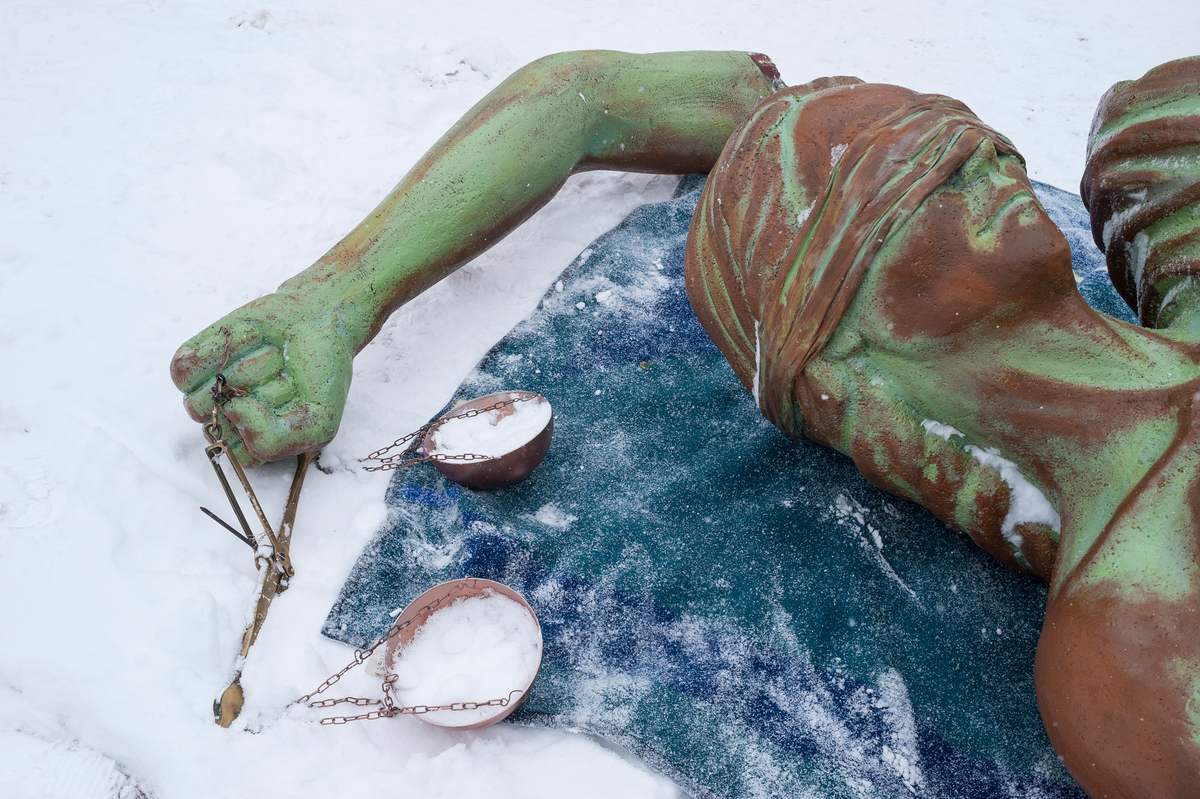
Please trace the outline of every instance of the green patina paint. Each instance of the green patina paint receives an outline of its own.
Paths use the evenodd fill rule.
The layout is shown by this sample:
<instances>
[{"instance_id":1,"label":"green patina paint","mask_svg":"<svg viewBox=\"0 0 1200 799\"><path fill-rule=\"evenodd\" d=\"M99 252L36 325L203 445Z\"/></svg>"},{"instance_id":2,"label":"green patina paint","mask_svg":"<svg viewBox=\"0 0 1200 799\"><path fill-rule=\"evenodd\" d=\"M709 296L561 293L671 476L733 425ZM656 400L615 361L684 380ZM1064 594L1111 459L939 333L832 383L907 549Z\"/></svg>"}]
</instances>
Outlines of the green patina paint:
<instances>
[{"instance_id":1,"label":"green patina paint","mask_svg":"<svg viewBox=\"0 0 1200 799\"><path fill-rule=\"evenodd\" d=\"M548 56L519 70L477 104L417 164L360 225L306 271L285 282L276 293L253 301L209 326L179 348L172 365L172 378L185 393L188 412L198 420L206 419L212 410L210 391L222 353L222 326L234 331L229 384L249 394L227 402L225 432L239 460L249 466L320 448L336 434L351 380L351 357L372 339L392 311L486 249L548 201L573 171L601 168L684 173L708 170L739 121L775 87L745 52L691 52L642 55L595 51ZM238 367L251 353L248 341L288 356L285 364L254 373Z\"/></svg>"},{"instance_id":2,"label":"green patina paint","mask_svg":"<svg viewBox=\"0 0 1200 799\"><path fill-rule=\"evenodd\" d=\"M1088 309L1074 284L1066 242L1039 205L1016 192L1029 184L1019 157L1003 152L1004 140L986 138L895 230L878 215L859 253L881 245L832 338L791 387L823 405L802 408L804 431L851 456L873 483L926 505L1012 567L1051 580L1051 606L1062 597L1117 597L1124 606L1164 602L1181 614L1200 594L1200 560L1191 503L1200 459L1192 418L1200 391L1200 287L1193 279L1200 266L1200 203L1187 193L1200 179L1197 149L1146 154L1105 151L1104 172L1089 161L1083 196L1108 192L1109 218L1101 225L1114 282L1144 320L1169 329L1149 332ZM235 455L248 465L321 448L336 433L351 380L351 359L376 333L391 312L492 245L548 201L571 173L592 168L684 173L709 170L749 111L776 88L746 53L674 53L643 56L598 51L550 56L520 70L482 100L432 148L368 218L309 269L210 326L180 348L171 368L191 416L204 421L212 411L211 387L223 355L223 326L233 332L228 384L247 393L224 405ZM806 237L792 244L793 260L769 267L784 270L783 289L761 303L774 309L801 278L800 306L814 295L834 252L812 253L818 230L839 240L857 233L875 195L812 198L786 162L771 187L783 193L784 216L749 218L763 196L746 190L739 209L754 237L745 251L756 257L768 233L807 213ZM1009 507L1010 488L982 457L1001 457L1048 500L1062 518L1062 532L1027 524L1020 538L998 528ZM1200 119L1200 93L1127 109L1099 126L1090 151L1097 154L1134 124L1160 123L1169 139L1174 118ZM883 195L909 175L868 175L864 159L830 162L830 184L867 184ZM710 328L754 354L756 338L730 315L718 313ZM1187 652L1169 656L1180 685L1200 686L1194 633ZM732 285L703 283L702 294L712 307L738 308ZM783 136L782 157L796 160L800 137L822 131L787 132L786 114L769 133ZM1141 192L1170 212L1133 229ZM927 419L961 430L950 442L923 429ZM1185 704L1195 730L1198 700L1194 695ZM912 158L943 152L930 141ZM935 142L948 153L958 139ZM715 243L723 232L701 229Z\"/></svg>"}]
</instances>

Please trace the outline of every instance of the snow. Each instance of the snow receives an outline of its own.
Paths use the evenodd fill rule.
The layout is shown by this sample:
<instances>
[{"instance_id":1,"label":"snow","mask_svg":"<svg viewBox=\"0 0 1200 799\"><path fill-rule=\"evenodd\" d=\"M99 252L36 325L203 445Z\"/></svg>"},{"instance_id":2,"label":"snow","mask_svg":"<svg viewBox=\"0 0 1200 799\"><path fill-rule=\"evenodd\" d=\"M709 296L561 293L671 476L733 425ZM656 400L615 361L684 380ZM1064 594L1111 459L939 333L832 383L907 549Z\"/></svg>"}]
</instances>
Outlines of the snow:
<instances>
[{"instance_id":1,"label":"snow","mask_svg":"<svg viewBox=\"0 0 1200 799\"><path fill-rule=\"evenodd\" d=\"M517 402L513 405L468 417L460 416L450 418L437 427L432 434L430 453L448 456L472 454L498 458L516 450L532 441L549 425L552 415L551 403L542 398ZM509 395L514 398L520 395Z\"/></svg>"},{"instance_id":2,"label":"snow","mask_svg":"<svg viewBox=\"0 0 1200 799\"><path fill-rule=\"evenodd\" d=\"M556 529L566 529L579 518L561 509L556 503L552 502L544 505L534 515L534 519L540 523Z\"/></svg>"},{"instance_id":3,"label":"snow","mask_svg":"<svg viewBox=\"0 0 1200 799\"><path fill-rule=\"evenodd\" d=\"M536 620L527 608L507 597L490 591L480 596L463 598L431 614L400 653L393 669L398 698L403 706L437 706L463 702L482 702L506 698L516 701L532 684L541 661L542 639ZM486 706L470 710L437 711L423 715L423 720L446 727L461 727L495 718L506 710L504 706Z\"/></svg>"},{"instance_id":4,"label":"snow","mask_svg":"<svg viewBox=\"0 0 1200 799\"><path fill-rule=\"evenodd\" d=\"M848 145L843 143L831 148L830 163L830 170L832 171L836 166L847 149Z\"/></svg>"},{"instance_id":5,"label":"snow","mask_svg":"<svg viewBox=\"0 0 1200 799\"><path fill-rule=\"evenodd\" d=\"M889 669L879 676L879 701L877 705L885 710L891 735L891 745L882 745L881 760L894 770L914 795L924 786L925 780L921 768L915 717L904 681L900 674L894 670Z\"/></svg>"},{"instance_id":6,"label":"snow","mask_svg":"<svg viewBox=\"0 0 1200 799\"><path fill-rule=\"evenodd\" d=\"M930 419L922 420L922 425L927 434L938 436L949 442L952 435L966 438L964 434L952 426Z\"/></svg>"},{"instance_id":7,"label":"snow","mask_svg":"<svg viewBox=\"0 0 1200 799\"><path fill-rule=\"evenodd\" d=\"M996 448L982 449L973 445L967 445L965 450L982 463L995 468L1011 490L1009 510L1001 527L1002 533L1015 546L1020 546L1020 536L1014 531L1017 525L1028 522L1048 524L1055 532L1061 532L1061 521L1059 515L1042 492L1028 481L1014 463L1002 457Z\"/></svg>"},{"instance_id":8,"label":"snow","mask_svg":"<svg viewBox=\"0 0 1200 799\"><path fill-rule=\"evenodd\" d=\"M1001 532L1010 543L1019 548L1022 542L1021 536L1015 530L1016 526L1023 523L1045 523L1056 532L1061 532L1061 518L1044 494L1023 475L1015 463L1003 457L996 448L990 447L985 449L973 444L965 444L964 450L978 461L995 469L1011 491L1008 511L1001 525ZM953 435L965 438L965 434L950 425L926 418L921 424L928 434L939 436L948 442Z\"/></svg>"},{"instance_id":9,"label":"snow","mask_svg":"<svg viewBox=\"0 0 1200 799\"><path fill-rule=\"evenodd\" d=\"M883 555L883 540L879 530L866 520L866 516L870 511L855 499L844 494L838 494L830 508L836 518L839 525L848 526L855 530L859 535L864 551L868 553L888 578L894 582L914 600L918 600L916 592L901 578ZM869 539L864 533L869 533Z\"/></svg>"},{"instance_id":10,"label":"snow","mask_svg":"<svg viewBox=\"0 0 1200 799\"><path fill-rule=\"evenodd\" d=\"M752 380L752 393L756 406L761 407L760 391L762 354L762 350L760 334L760 324L757 319L755 323L755 369Z\"/></svg>"},{"instance_id":11,"label":"snow","mask_svg":"<svg viewBox=\"0 0 1200 799\"><path fill-rule=\"evenodd\" d=\"M416 158L469 107L521 64L555 51L601 47L629 50L751 49L771 54L789 83L843 73L956 96L1017 143L1037 180L1075 190L1094 104L1109 85L1194 51L1200 5L1163 1L1140 3L1022 0L1001 4L799 2L773 15L691 0L590 4L362 2L205 0L50 0L0 5L0 362L0 542L7 567L0 596L0 796L132 796L135 784L161 799L221 796L325 797L384 792L401 796L670 797L674 787L588 737L498 725L472 734L439 731L408 717L329 728L281 710L351 659L352 651L317 632L355 558L388 514L382 498L389 475L359 471L355 459L430 419L493 343L532 310L566 263L639 204L671 197L674 178L592 172L570 179L558 197L508 240L396 313L359 357L341 430L305 483L291 552L297 575L273 606L241 677L254 735L212 724L211 703L228 682L257 578L246 548L196 510L224 500L203 455L201 428L186 418L166 367L177 345L226 312L268 291L321 255L378 203ZM294 465L282 462L249 475L267 509L278 519ZM379 682L357 669L339 683L349 695L369 695Z\"/></svg>"}]
</instances>

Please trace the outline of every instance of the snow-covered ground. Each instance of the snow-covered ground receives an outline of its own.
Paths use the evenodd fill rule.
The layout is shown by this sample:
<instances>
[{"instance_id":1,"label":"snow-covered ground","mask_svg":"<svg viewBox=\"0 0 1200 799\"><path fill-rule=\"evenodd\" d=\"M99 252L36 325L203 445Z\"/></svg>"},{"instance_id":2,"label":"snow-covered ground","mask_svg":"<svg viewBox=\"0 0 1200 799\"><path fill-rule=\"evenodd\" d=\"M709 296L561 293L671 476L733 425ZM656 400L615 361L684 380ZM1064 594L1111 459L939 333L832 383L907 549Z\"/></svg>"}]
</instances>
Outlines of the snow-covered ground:
<instances>
[{"instance_id":1,"label":"snow-covered ground","mask_svg":"<svg viewBox=\"0 0 1200 799\"><path fill-rule=\"evenodd\" d=\"M200 429L184 415L166 368L176 346L218 316L267 291L318 257L380 200L406 169L458 116L516 67L546 53L572 49L747 49L769 53L792 84L826 74L846 74L954 95L1017 143L1036 178L1075 191L1094 103L1110 84L1199 49L1200 3L1016 0L1006 3L809 1L734 4L697 0L584 3L362 0L353 3L132 0L5 2L0 5L0 688L0 796L133 796L132 782L157 797L502 796L673 796L674 787L585 736L503 727L472 733L442 733L409 718L330 728L273 714L350 659L351 651L317 634L349 567L383 518L386 475L356 471L353 460L426 420L494 341L531 310L556 273L586 244L638 204L670 196L675 179L595 173L573 179L554 202L508 241L396 314L358 361L342 430L321 460L334 474L310 473L297 521L292 588L273 608L243 677L254 735L215 727L210 706L227 681L256 578L247 549L200 514L197 505L224 503L203 454ZM278 515L292 467L289 462L252 473L268 508ZM351 693L371 692L371 680L356 676Z\"/></svg>"}]
</instances>

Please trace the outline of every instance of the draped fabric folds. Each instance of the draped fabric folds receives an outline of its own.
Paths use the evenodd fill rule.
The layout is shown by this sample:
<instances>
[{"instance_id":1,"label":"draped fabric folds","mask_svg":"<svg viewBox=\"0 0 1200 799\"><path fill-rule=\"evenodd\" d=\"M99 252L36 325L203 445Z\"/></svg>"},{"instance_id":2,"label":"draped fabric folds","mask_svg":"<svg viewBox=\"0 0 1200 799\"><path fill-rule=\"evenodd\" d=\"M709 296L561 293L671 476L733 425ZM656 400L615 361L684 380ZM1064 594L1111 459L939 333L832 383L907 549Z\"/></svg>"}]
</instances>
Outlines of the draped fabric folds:
<instances>
[{"instance_id":1,"label":"draped fabric folds","mask_svg":"<svg viewBox=\"0 0 1200 799\"><path fill-rule=\"evenodd\" d=\"M1191 57L1158 66L1138 80L1116 83L1101 99L1089 134L1088 153L1080 194L1092 217L1093 238L1106 256L1113 285L1147 327L1159 327L1174 290L1185 287L1200 270L1200 128L1200 57Z\"/></svg>"},{"instance_id":2,"label":"draped fabric folds","mask_svg":"<svg viewBox=\"0 0 1200 799\"><path fill-rule=\"evenodd\" d=\"M792 438L802 438L803 415L795 400L795 384L810 361L826 346L855 297L879 250L900 231L924 201L962 165L985 139L992 141L998 151L1019 156L1010 141L979 121L965 105L944 96L919 94L900 87L862 83L853 78L830 78L779 92L758 107L729 141L704 190L692 221L685 263L689 299L705 329L755 395L763 415Z\"/></svg>"}]
</instances>

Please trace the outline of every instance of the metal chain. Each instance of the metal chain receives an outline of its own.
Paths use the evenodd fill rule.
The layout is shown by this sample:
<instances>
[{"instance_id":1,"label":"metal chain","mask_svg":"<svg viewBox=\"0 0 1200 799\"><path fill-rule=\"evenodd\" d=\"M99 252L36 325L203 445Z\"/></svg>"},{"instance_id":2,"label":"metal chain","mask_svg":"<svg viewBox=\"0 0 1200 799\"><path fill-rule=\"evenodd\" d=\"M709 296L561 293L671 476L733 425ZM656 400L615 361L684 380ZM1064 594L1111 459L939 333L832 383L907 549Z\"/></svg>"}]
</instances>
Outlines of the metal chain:
<instances>
[{"instance_id":1,"label":"metal chain","mask_svg":"<svg viewBox=\"0 0 1200 799\"><path fill-rule=\"evenodd\" d=\"M224 371L229 361L231 353L232 335L231 328L221 326L220 331L224 335L223 349L213 385L210 391L213 401L213 408L210 422L206 424L204 429L205 435L213 442L221 438L222 429L217 418L223 405L233 398L249 396L246 391L229 386Z\"/></svg>"},{"instance_id":2,"label":"metal chain","mask_svg":"<svg viewBox=\"0 0 1200 799\"><path fill-rule=\"evenodd\" d=\"M441 597L432 601L418 610L412 619L394 626L367 649L356 649L353 660L342 669L325 680L314 691L301 697L288 706L304 703L311 708L324 708L346 703L358 706L380 706L384 709L353 716L324 717L319 721L323 725L341 725L351 721L380 719L400 715L420 715L432 712L473 710L483 707L506 707L512 702L513 694L524 694L520 688L510 692L508 696L480 702L467 701L441 705L397 706L393 694L396 675L387 675L382 684L384 700L353 697L309 701L315 696L322 693L340 680L349 671L365 662L378 648L423 617L433 612L449 597ZM359 460L377 460L382 465L364 468L370 471L390 470L429 461L460 461L493 460L492 456L472 454L452 455L435 454L404 459L406 453L423 444L425 435L431 427L432 422ZM223 405L235 397L247 397L246 391L228 385L224 371L231 356L232 332L227 326L219 329L224 336L223 349L211 393L213 400L212 418L203 431L214 442L221 439L222 429L218 420ZM499 402L482 409L471 409L454 416L443 417L443 420L470 418L533 398L519 397ZM381 457L402 444L409 444L399 454Z\"/></svg>"},{"instance_id":3,"label":"metal chain","mask_svg":"<svg viewBox=\"0 0 1200 799\"><path fill-rule=\"evenodd\" d=\"M436 598L418 610L412 619L394 626L368 649L355 651L354 659L345 667L327 679L317 689L290 704L306 703L311 708L324 708L346 703L358 706L380 705L383 709L359 715L327 717L320 720L321 725L342 725L352 721L386 718L398 715L418 715L441 711L463 711L493 706L506 707L512 702L513 694L524 694L520 688L510 692L508 696L480 702L467 701L441 705L397 706L393 694L396 675L387 675L382 684L384 700L353 697L308 701L335 684L353 668L362 664L383 644L438 608L450 597ZM405 461L397 461L403 454L424 441L424 436L433 424L429 424L360 460L379 460L384 465L366 468L373 471L391 469L431 460L492 460L491 456L468 454L453 456L435 454ZM221 439L222 429L219 422L222 406L234 397L246 397L248 392L228 385L224 371L231 356L232 332L227 326L219 329L224 337L222 354L211 390L213 408L210 422L205 425L204 433L214 444ZM529 399L521 397L496 403L484 409L473 409L446 419L469 418ZM397 455L386 458L380 457L390 450L419 436L419 440Z\"/></svg>"},{"instance_id":4,"label":"metal chain","mask_svg":"<svg viewBox=\"0 0 1200 799\"><path fill-rule=\"evenodd\" d=\"M362 467L367 471L382 471L409 467L420 463L436 461L462 461L495 460L494 456L481 455L470 453L451 455L436 453L415 457L405 457L408 453L416 451L424 444L426 435L433 425L441 421L470 418L522 402L532 400L536 397L518 397L501 401L480 409L470 409L460 414L442 417L438 420L431 422L360 459L359 463L371 460L378 461L380 465ZM402 445L406 445L399 453L385 457L383 455Z\"/></svg>"},{"instance_id":5,"label":"metal chain","mask_svg":"<svg viewBox=\"0 0 1200 799\"><path fill-rule=\"evenodd\" d=\"M352 721L381 719L401 715L421 715L429 712L474 710L479 708L492 706L505 707L512 702L511 694L522 692L515 689L508 697L489 700L485 702L461 702L444 705L419 705L404 707L392 706L362 714L350 716L333 716L320 719L321 725L342 725ZM342 703L350 703L357 706L384 705L384 701L352 697L347 697L342 699L324 701L310 704L309 707L327 707Z\"/></svg>"},{"instance_id":6,"label":"metal chain","mask_svg":"<svg viewBox=\"0 0 1200 799\"><path fill-rule=\"evenodd\" d=\"M351 721L380 719L400 715L420 715L431 712L472 710L490 706L507 707L511 702L514 694L522 694L523 690L517 689L510 691L507 697L478 702L465 701L444 705L427 705L399 706L395 703L393 692L397 675L392 674L385 677L382 683L383 700L358 697L347 697L310 701L315 696L322 693L337 682L352 669L364 663L378 648L421 619L431 613L452 597L448 595L433 600L417 610L411 619L394 625L367 649L356 649L353 659L342 669L325 680L313 691L292 702L289 706L303 704L310 708L324 708L346 703L361 707L378 705L384 708L359 715L326 717L320 720L321 725L341 725Z\"/></svg>"}]
</instances>

